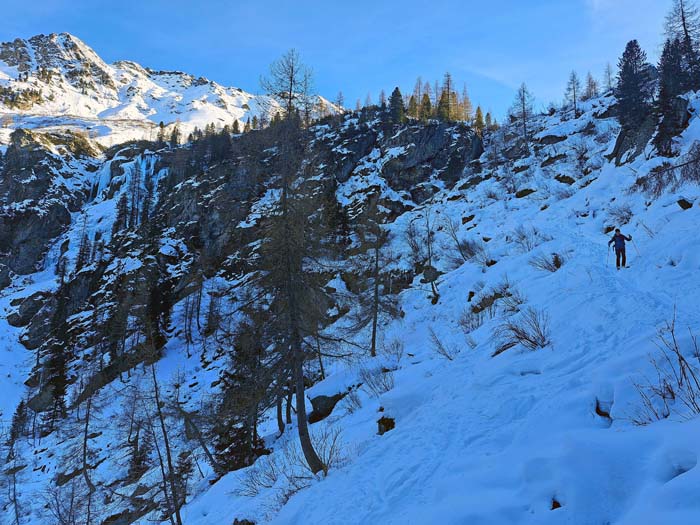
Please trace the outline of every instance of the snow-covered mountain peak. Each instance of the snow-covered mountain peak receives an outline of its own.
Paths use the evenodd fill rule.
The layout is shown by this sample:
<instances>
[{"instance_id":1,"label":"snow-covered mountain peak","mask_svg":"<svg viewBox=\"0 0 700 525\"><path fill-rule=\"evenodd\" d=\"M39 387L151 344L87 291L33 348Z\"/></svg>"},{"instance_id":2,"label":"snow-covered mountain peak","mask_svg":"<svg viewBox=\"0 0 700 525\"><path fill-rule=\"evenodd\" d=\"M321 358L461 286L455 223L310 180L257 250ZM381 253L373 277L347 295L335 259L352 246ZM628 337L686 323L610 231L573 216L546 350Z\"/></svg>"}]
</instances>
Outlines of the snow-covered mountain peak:
<instances>
[{"instance_id":1,"label":"snow-covered mountain peak","mask_svg":"<svg viewBox=\"0 0 700 525\"><path fill-rule=\"evenodd\" d=\"M20 127L48 131L68 129L86 132L106 146L132 139L153 139L161 121L170 129L177 125L185 136L197 127L202 128L212 123L219 128L237 121L241 124L255 117L268 118L275 105L265 97L248 93L239 88L223 86L209 79L178 71L161 71L148 68L133 61L121 60L109 65L91 48L77 37L67 33L33 36L0 44L0 116L3 120L3 127L0 131L0 143L7 143L12 130ZM338 109L319 96L319 112L334 112Z\"/></svg>"}]
</instances>

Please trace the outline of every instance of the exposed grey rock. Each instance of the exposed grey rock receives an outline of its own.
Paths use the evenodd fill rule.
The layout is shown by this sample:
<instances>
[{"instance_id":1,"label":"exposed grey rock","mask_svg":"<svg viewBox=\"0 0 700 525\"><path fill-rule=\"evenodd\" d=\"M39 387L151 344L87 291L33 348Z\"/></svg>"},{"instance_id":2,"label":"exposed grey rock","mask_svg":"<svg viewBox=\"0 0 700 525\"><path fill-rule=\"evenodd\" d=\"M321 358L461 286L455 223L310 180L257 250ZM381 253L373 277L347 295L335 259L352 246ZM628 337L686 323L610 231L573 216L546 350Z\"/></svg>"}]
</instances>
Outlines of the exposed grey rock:
<instances>
[{"instance_id":1,"label":"exposed grey rock","mask_svg":"<svg viewBox=\"0 0 700 525\"><path fill-rule=\"evenodd\" d=\"M312 412L309 414L308 419L311 424L322 420L329 416L332 412L337 403L345 397L346 393L339 393L332 396L319 395L310 400L313 408Z\"/></svg>"},{"instance_id":2,"label":"exposed grey rock","mask_svg":"<svg viewBox=\"0 0 700 525\"><path fill-rule=\"evenodd\" d=\"M27 405L28 408L33 411L39 413L47 411L53 406L54 400L53 394L54 386L48 384L45 388L33 397L28 400Z\"/></svg>"},{"instance_id":3,"label":"exposed grey rock","mask_svg":"<svg viewBox=\"0 0 700 525\"><path fill-rule=\"evenodd\" d=\"M32 318L42 307L46 298L46 294L43 292L36 292L23 300L20 305L17 311L10 314L7 318L8 323L12 326L17 327L27 326Z\"/></svg>"}]
</instances>

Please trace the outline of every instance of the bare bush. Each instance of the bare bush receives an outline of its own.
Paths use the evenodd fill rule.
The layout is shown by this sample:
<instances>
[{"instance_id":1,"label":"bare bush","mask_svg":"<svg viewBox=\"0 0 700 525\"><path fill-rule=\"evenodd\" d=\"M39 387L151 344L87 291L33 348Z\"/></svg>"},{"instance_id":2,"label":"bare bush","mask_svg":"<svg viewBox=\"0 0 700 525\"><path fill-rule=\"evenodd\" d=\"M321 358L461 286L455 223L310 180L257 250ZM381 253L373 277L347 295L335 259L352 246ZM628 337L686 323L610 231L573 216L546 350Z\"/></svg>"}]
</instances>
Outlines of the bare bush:
<instances>
[{"instance_id":1,"label":"bare bush","mask_svg":"<svg viewBox=\"0 0 700 525\"><path fill-rule=\"evenodd\" d=\"M464 333L467 335L476 330L483 325L484 319L484 312L474 312L471 306L464 309L458 320L458 324Z\"/></svg>"},{"instance_id":2,"label":"bare bush","mask_svg":"<svg viewBox=\"0 0 700 525\"><path fill-rule=\"evenodd\" d=\"M667 322L659 331L655 342L658 350L658 355L650 358L657 377L653 380L646 380L645 384L635 383L635 387L641 398L642 406L631 419L634 424L643 425L667 418L673 413L685 420L700 414L700 369L689 362L676 338L675 313L672 320ZM695 360L700 359L700 350L697 337L690 332L691 349Z\"/></svg>"},{"instance_id":3,"label":"bare bush","mask_svg":"<svg viewBox=\"0 0 700 525\"><path fill-rule=\"evenodd\" d=\"M361 409L363 405L360 396L356 390L352 390L344 397L341 405L343 409L346 414L352 414Z\"/></svg>"},{"instance_id":4,"label":"bare bush","mask_svg":"<svg viewBox=\"0 0 700 525\"><path fill-rule=\"evenodd\" d=\"M273 455L263 456L256 461L251 467L247 469L241 479L240 487L236 491L236 495L248 497L256 497L264 490L271 489L275 486L282 475L280 468L281 462Z\"/></svg>"},{"instance_id":5,"label":"bare bush","mask_svg":"<svg viewBox=\"0 0 700 525\"><path fill-rule=\"evenodd\" d=\"M539 254L532 258L529 262L531 266L539 270L546 271L554 273L563 266L565 260L563 256L557 253L553 253L549 255Z\"/></svg>"},{"instance_id":6,"label":"bare bush","mask_svg":"<svg viewBox=\"0 0 700 525\"><path fill-rule=\"evenodd\" d=\"M512 167L505 169L501 178L500 182L505 192L509 194L513 194L517 192L518 188L519 180L516 179L516 174L512 171Z\"/></svg>"},{"instance_id":7,"label":"bare bush","mask_svg":"<svg viewBox=\"0 0 700 525\"><path fill-rule=\"evenodd\" d=\"M649 174L638 178L635 183L634 189L646 194L654 198L658 198L668 187L673 187L676 183L676 177L674 167L670 162L666 162L650 170Z\"/></svg>"},{"instance_id":8,"label":"bare bush","mask_svg":"<svg viewBox=\"0 0 700 525\"><path fill-rule=\"evenodd\" d=\"M406 230L405 237L411 253L411 258L414 265L422 264L426 258L425 239L423 233L418 228L414 222L410 222Z\"/></svg>"},{"instance_id":9,"label":"bare bush","mask_svg":"<svg viewBox=\"0 0 700 525\"><path fill-rule=\"evenodd\" d=\"M405 346L402 340L395 338L390 341L391 342L384 344L383 342L379 349L382 354L388 358L392 365L398 367L403 356L405 351Z\"/></svg>"},{"instance_id":10,"label":"bare bush","mask_svg":"<svg viewBox=\"0 0 700 525\"><path fill-rule=\"evenodd\" d=\"M492 355L495 356L519 344L529 350L533 351L539 349L544 348L550 344L549 325L548 315L529 306L522 315L517 318L509 318L494 330L494 337L497 341L496 350Z\"/></svg>"},{"instance_id":11,"label":"bare bush","mask_svg":"<svg viewBox=\"0 0 700 525\"><path fill-rule=\"evenodd\" d=\"M526 253L530 251L540 244L551 239L535 227L527 228L523 226L519 226L513 233L512 238L513 241L522 253Z\"/></svg>"},{"instance_id":12,"label":"bare bush","mask_svg":"<svg viewBox=\"0 0 700 525\"><path fill-rule=\"evenodd\" d=\"M695 142L691 147L689 152L686 157L686 159L680 169L680 182L692 182L690 183L700 184L700 142Z\"/></svg>"},{"instance_id":13,"label":"bare bush","mask_svg":"<svg viewBox=\"0 0 700 525\"><path fill-rule=\"evenodd\" d=\"M473 240L461 238L458 232L458 224L453 220L449 218L445 220L445 229L450 239L453 252L452 260L456 264L460 264L471 260L483 254L485 250L483 244Z\"/></svg>"},{"instance_id":14,"label":"bare bush","mask_svg":"<svg viewBox=\"0 0 700 525\"><path fill-rule=\"evenodd\" d=\"M505 278L503 282L496 288L501 297L499 303L505 315L513 315L520 312L520 309L527 301L526 297Z\"/></svg>"},{"instance_id":15,"label":"bare bush","mask_svg":"<svg viewBox=\"0 0 700 525\"><path fill-rule=\"evenodd\" d=\"M589 149L588 145L586 141L582 139L577 139L571 146L571 152L576 161L577 170L582 171L585 169L586 163L588 160L589 153Z\"/></svg>"},{"instance_id":16,"label":"bare bush","mask_svg":"<svg viewBox=\"0 0 700 525\"><path fill-rule=\"evenodd\" d=\"M497 201L500 200L500 196L496 190L492 188L491 188L487 190L486 191L484 195L486 199Z\"/></svg>"},{"instance_id":17,"label":"bare bush","mask_svg":"<svg viewBox=\"0 0 700 525\"><path fill-rule=\"evenodd\" d=\"M608 209L608 217L611 223L617 225L621 226L629 223L632 217L632 211L630 206L626 204L622 205L614 206Z\"/></svg>"},{"instance_id":18,"label":"bare bush","mask_svg":"<svg viewBox=\"0 0 700 525\"><path fill-rule=\"evenodd\" d=\"M296 440L287 440L282 447L269 456L261 457L254 465L247 469L241 480L240 488L235 491L236 495L250 497L255 497L265 490L272 490L274 494L276 507L281 507L296 493L310 486L316 476L309 467ZM323 471L326 475L330 469L339 467L347 462L347 457L339 428L326 425L313 428L311 434L311 440L324 466Z\"/></svg>"},{"instance_id":19,"label":"bare bush","mask_svg":"<svg viewBox=\"0 0 700 525\"><path fill-rule=\"evenodd\" d=\"M380 367L371 369L363 368L360 372L360 378L363 384L363 387L371 396L378 397L394 388L394 376L393 371Z\"/></svg>"},{"instance_id":20,"label":"bare bush","mask_svg":"<svg viewBox=\"0 0 700 525\"><path fill-rule=\"evenodd\" d=\"M445 358L452 362L458 353L458 350L452 347L445 344L439 337L435 332L431 326L429 331L433 349L437 354Z\"/></svg>"},{"instance_id":21,"label":"bare bush","mask_svg":"<svg viewBox=\"0 0 700 525\"><path fill-rule=\"evenodd\" d=\"M481 293L471 306L471 313L475 315L482 314L481 318L471 319L463 313L460 323L463 327L472 322L478 323L477 329L483 322L483 314L487 315L491 320L495 317L500 307L506 315L511 315L520 311L520 307L527 301L524 295L511 284L506 276L502 282L496 286Z\"/></svg>"}]
</instances>

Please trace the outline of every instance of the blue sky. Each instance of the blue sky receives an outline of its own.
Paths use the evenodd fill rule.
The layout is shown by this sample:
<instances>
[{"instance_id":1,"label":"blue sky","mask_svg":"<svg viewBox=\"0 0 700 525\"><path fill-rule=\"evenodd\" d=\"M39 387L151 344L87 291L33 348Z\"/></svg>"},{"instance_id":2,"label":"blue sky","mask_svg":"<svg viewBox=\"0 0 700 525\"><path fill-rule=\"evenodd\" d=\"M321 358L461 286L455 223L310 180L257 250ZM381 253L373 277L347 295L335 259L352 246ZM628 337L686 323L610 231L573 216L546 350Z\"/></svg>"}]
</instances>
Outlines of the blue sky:
<instances>
[{"instance_id":1,"label":"blue sky","mask_svg":"<svg viewBox=\"0 0 700 525\"><path fill-rule=\"evenodd\" d=\"M444 72L449 70L460 87L465 81L473 101L503 116L519 83L525 81L541 104L562 99L568 73L575 68L583 77L588 70L601 77L607 61L614 65L628 40L636 37L653 60L657 59L662 42L663 18L672 0L430 0L332 2L328 1L178 0L107 1L97 0L14 0L4 10L0 33L0 41L42 33L69 32L81 38L108 62L126 58L155 69L177 69L254 92L259 91L259 78L270 62L292 46L299 50L304 60L314 68L317 91L332 100L341 89L349 106L370 93L375 100L382 87L388 92L396 85L411 90L419 74L425 79L441 79Z\"/></svg>"}]
</instances>

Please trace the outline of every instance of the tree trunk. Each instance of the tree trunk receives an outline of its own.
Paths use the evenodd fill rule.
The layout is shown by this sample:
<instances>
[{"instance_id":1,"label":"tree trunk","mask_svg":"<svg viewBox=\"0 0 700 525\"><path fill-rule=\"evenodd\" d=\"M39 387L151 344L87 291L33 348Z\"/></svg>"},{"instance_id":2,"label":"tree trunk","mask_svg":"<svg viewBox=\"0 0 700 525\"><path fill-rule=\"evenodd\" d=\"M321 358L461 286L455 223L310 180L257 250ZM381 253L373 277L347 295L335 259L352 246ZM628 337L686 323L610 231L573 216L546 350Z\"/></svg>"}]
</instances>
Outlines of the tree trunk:
<instances>
[{"instance_id":1,"label":"tree trunk","mask_svg":"<svg viewBox=\"0 0 700 525\"><path fill-rule=\"evenodd\" d=\"M96 489L90 478L88 471L89 467L87 459L88 459L88 443L89 427L91 415L92 401L92 396L89 396L86 403L86 410L82 446L82 471L83 477L88 488L88 497L86 515L85 525L90 525L91 521L91 510L92 496Z\"/></svg>"},{"instance_id":2,"label":"tree trunk","mask_svg":"<svg viewBox=\"0 0 700 525\"><path fill-rule=\"evenodd\" d=\"M379 241L378 238L375 242L374 267L374 283L372 311L372 323L371 346L370 352L372 357L376 357L377 354L376 349L377 331L379 307Z\"/></svg>"},{"instance_id":3,"label":"tree trunk","mask_svg":"<svg viewBox=\"0 0 700 525\"><path fill-rule=\"evenodd\" d=\"M289 314L289 338L292 366L292 372L296 396L296 413L298 432L301 448L310 469L314 475L325 468L325 467L314 449L309 432L305 403L305 389L303 371L304 354L302 345L303 341L300 330L299 307L297 293L299 282L303 269L295 264L293 251L295 247L288 244L285 247L286 268L287 272L285 285ZM281 202L283 215L286 220L286 228L290 229L288 199L289 181L286 172L283 180ZM291 230L286 239L292 239Z\"/></svg>"},{"instance_id":4,"label":"tree trunk","mask_svg":"<svg viewBox=\"0 0 700 525\"><path fill-rule=\"evenodd\" d=\"M293 391L291 385L288 385L286 400L286 424L292 424L292 409Z\"/></svg>"},{"instance_id":5,"label":"tree trunk","mask_svg":"<svg viewBox=\"0 0 700 525\"><path fill-rule=\"evenodd\" d=\"M178 498L173 466L171 449L165 423L160 401L159 389L154 365L151 365L151 370L154 390L156 410L160 425L163 437L168 468L168 479L171 489L171 494L173 501L173 508L177 525L182 525L182 520L180 514L180 502Z\"/></svg>"},{"instance_id":6,"label":"tree trunk","mask_svg":"<svg viewBox=\"0 0 700 525\"><path fill-rule=\"evenodd\" d=\"M216 471L221 473L225 472L225 468L217 461L209 449L199 428L193 420L190 413L184 410L181 406L177 405L177 410L182 416L186 423L194 433L196 439L206 456L211 465Z\"/></svg>"},{"instance_id":7,"label":"tree trunk","mask_svg":"<svg viewBox=\"0 0 700 525\"><path fill-rule=\"evenodd\" d=\"M301 339L297 332L293 337L292 342L293 346L294 376L296 399L296 411L298 431L301 447L310 470L315 474L323 470L325 471L326 467L321 460L314 449L309 432L305 403L305 389L303 371L303 352L301 346Z\"/></svg>"},{"instance_id":8,"label":"tree trunk","mask_svg":"<svg viewBox=\"0 0 700 525\"><path fill-rule=\"evenodd\" d=\"M317 335L316 340L316 342L317 352L321 377L322 380L326 378L325 371L323 363L321 348L319 337Z\"/></svg>"},{"instance_id":9,"label":"tree trunk","mask_svg":"<svg viewBox=\"0 0 700 525\"><path fill-rule=\"evenodd\" d=\"M283 399L281 389L278 388L276 407L277 423L278 425L279 435L282 436L285 430L285 423L283 417L283 407L282 409Z\"/></svg>"}]
</instances>

